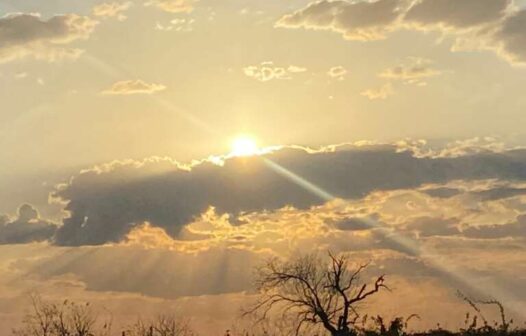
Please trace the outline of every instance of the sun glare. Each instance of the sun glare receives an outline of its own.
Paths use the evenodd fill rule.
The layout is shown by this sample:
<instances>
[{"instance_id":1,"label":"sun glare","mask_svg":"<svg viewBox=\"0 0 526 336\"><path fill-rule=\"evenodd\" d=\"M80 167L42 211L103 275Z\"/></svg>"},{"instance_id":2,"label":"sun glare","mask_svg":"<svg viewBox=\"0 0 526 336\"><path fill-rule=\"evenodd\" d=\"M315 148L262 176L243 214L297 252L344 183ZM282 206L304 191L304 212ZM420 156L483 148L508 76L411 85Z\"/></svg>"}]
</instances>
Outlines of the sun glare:
<instances>
[{"instance_id":1,"label":"sun glare","mask_svg":"<svg viewBox=\"0 0 526 336\"><path fill-rule=\"evenodd\" d=\"M254 139L250 137L246 136L241 136L233 140L231 147L231 155L236 156L250 156L258 154L258 148L256 143Z\"/></svg>"}]
</instances>

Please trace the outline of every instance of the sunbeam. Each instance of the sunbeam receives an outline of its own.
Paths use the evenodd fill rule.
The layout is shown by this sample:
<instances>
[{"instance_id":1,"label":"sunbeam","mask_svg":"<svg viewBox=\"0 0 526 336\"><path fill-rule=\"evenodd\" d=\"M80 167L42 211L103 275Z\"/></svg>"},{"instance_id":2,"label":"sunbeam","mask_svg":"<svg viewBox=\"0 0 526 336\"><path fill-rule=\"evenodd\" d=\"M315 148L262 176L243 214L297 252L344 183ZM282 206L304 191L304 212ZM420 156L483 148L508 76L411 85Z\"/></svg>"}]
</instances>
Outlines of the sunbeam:
<instances>
[{"instance_id":1,"label":"sunbeam","mask_svg":"<svg viewBox=\"0 0 526 336\"><path fill-rule=\"evenodd\" d=\"M506 302L510 302L510 307L518 315L526 318L526 304L516 303L513 299L513 294L503 289L496 284L491 284L490 286L482 287L477 284L478 277L454 265L452 261L425 247L417 241L396 232L370 217L367 217L362 220L371 228L380 230L385 238L403 247L412 255L419 258L430 266L439 271L449 278L476 292L480 296L493 299L498 298ZM307 191L315 195L325 202L338 200L338 207L344 208L347 205L345 201L329 193L322 188L310 182L293 172L265 157L264 160L265 164L280 175L298 185Z\"/></svg>"}]
</instances>

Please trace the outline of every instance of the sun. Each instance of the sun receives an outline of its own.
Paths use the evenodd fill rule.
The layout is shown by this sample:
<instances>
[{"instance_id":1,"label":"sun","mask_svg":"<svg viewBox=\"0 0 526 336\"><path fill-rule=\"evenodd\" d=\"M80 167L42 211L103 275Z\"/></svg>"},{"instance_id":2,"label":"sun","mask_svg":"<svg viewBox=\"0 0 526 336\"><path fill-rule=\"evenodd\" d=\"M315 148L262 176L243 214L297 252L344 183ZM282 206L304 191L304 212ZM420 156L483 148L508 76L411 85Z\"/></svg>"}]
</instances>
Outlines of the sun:
<instances>
[{"instance_id":1,"label":"sun","mask_svg":"<svg viewBox=\"0 0 526 336\"><path fill-rule=\"evenodd\" d=\"M232 141L231 148L231 156L252 156L258 154L259 150L255 140L249 136L239 136Z\"/></svg>"}]
</instances>

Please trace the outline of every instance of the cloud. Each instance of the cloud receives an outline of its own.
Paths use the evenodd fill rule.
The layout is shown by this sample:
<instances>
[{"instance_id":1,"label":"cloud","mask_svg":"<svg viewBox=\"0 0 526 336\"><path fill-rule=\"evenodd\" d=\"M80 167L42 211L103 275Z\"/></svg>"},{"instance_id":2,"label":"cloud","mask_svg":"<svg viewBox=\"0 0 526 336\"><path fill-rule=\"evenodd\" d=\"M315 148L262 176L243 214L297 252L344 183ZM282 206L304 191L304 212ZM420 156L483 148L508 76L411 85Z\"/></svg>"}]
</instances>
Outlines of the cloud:
<instances>
[{"instance_id":1,"label":"cloud","mask_svg":"<svg viewBox=\"0 0 526 336\"><path fill-rule=\"evenodd\" d=\"M69 58L77 58L83 51L79 49L61 47L76 40L88 38L98 22L88 17L71 14L53 16L47 20L42 20L38 14L11 14L0 18L0 63L7 62L28 57L51 62Z\"/></svg>"},{"instance_id":2,"label":"cloud","mask_svg":"<svg viewBox=\"0 0 526 336\"><path fill-rule=\"evenodd\" d=\"M397 0L385 0L352 2L340 0L334 1L323 0L310 3L305 7L282 17L276 22L276 27L327 30L341 34L345 39L367 41L384 39L392 32L401 30L434 31L453 37L452 51L483 50L491 50L513 64L526 64L526 10L514 6L512 0L417 0L413 1Z\"/></svg>"},{"instance_id":3,"label":"cloud","mask_svg":"<svg viewBox=\"0 0 526 336\"><path fill-rule=\"evenodd\" d=\"M187 13L193 11L195 4L199 0L150 0L145 3L145 6L154 6L158 8L167 12L174 13Z\"/></svg>"},{"instance_id":4,"label":"cloud","mask_svg":"<svg viewBox=\"0 0 526 336\"><path fill-rule=\"evenodd\" d=\"M163 31L189 32L193 30L193 25L195 21L195 19L178 18L170 20L167 24L163 24L159 22L156 23L155 28L156 30Z\"/></svg>"},{"instance_id":5,"label":"cloud","mask_svg":"<svg viewBox=\"0 0 526 336\"><path fill-rule=\"evenodd\" d=\"M345 39L352 40L376 40L385 38L386 34L395 27L395 23L400 14L398 0L380 0L373 2L364 1L360 2L334 1L322 0L310 4L306 7L295 12L284 16L276 23L276 27L295 28L302 28L318 30L329 30L340 33Z\"/></svg>"},{"instance_id":6,"label":"cloud","mask_svg":"<svg viewBox=\"0 0 526 336\"><path fill-rule=\"evenodd\" d=\"M275 66L273 62L263 62L259 65L248 66L243 69L244 74L249 77L253 78L259 81L264 82L269 81L275 79L292 79L292 74L305 72L308 69L293 65L287 67Z\"/></svg>"},{"instance_id":7,"label":"cloud","mask_svg":"<svg viewBox=\"0 0 526 336\"><path fill-rule=\"evenodd\" d=\"M287 169L336 196L345 199L361 198L375 190L391 190L401 188L413 188L426 183L442 183L459 179L466 180L500 178L526 180L526 152L522 150L484 153L455 157L415 157L411 151L401 151L393 146L350 147L332 151L310 152L300 148L286 148L264 156L245 158L227 158L221 166L206 160L186 166L169 159L153 158L148 160L117 162L83 171L66 184L60 186L54 194L55 200L63 203L68 214L55 237L56 243L60 245L88 245L122 241L134 228L147 222L152 226L164 229L169 236L178 238L185 227L213 207L218 216L228 215L233 224L247 214L266 210L273 211L289 206L299 209L306 209L326 203L323 199L288 178L268 164L269 160Z\"/></svg>"},{"instance_id":8,"label":"cloud","mask_svg":"<svg viewBox=\"0 0 526 336\"><path fill-rule=\"evenodd\" d=\"M353 217L349 218L345 218L332 223L330 221L329 224L333 225L340 230L349 231L354 231L367 230L371 229L371 226L367 220L357 217Z\"/></svg>"},{"instance_id":9,"label":"cloud","mask_svg":"<svg viewBox=\"0 0 526 336\"><path fill-rule=\"evenodd\" d=\"M425 217L420 217L416 218L409 223L407 225L405 229L417 231L420 237L439 236L445 236L458 235L460 232L457 226L459 221L455 218L447 218L433 217L427 216Z\"/></svg>"},{"instance_id":10,"label":"cloud","mask_svg":"<svg viewBox=\"0 0 526 336\"><path fill-rule=\"evenodd\" d=\"M495 225L491 225L474 227L469 227L462 232L463 236L471 238L487 239L508 238L506 237L518 238L522 238L526 239L526 215L522 215L517 218L517 220L511 223Z\"/></svg>"},{"instance_id":11,"label":"cloud","mask_svg":"<svg viewBox=\"0 0 526 336\"><path fill-rule=\"evenodd\" d=\"M306 72L307 70L306 68L298 66L292 65L290 65L287 69L288 72L293 73L299 73Z\"/></svg>"},{"instance_id":12,"label":"cloud","mask_svg":"<svg viewBox=\"0 0 526 336\"><path fill-rule=\"evenodd\" d=\"M117 82L113 84L111 88L102 92L103 94L110 95L121 95L144 94L152 94L156 92L162 91L166 89L165 85L160 84L143 82L145 81L139 79L137 80L126 80Z\"/></svg>"},{"instance_id":13,"label":"cloud","mask_svg":"<svg viewBox=\"0 0 526 336\"><path fill-rule=\"evenodd\" d=\"M432 188L424 190L425 193L433 197L447 198L455 196L462 192L461 191L461 190L453 188L445 187L439 187L435 188Z\"/></svg>"},{"instance_id":14,"label":"cloud","mask_svg":"<svg viewBox=\"0 0 526 336\"><path fill-rule=\"evenodd\" d=\"M99 247L84 247L67 249L55 255L44 257L28 266L22 265L22 271L37 275L43 279L51 279L70 274L75 274L77 280L87 284L90 291L135 293L155 297L174 299L180 297L222 294L250 290L252 283L252 275L251 271L266 255L258 256L251 252L237 249L222 250L216 249L195 254L191 254L161 249L146 249L135 246L103 246ZM121 277L124 273L128 274L125 278ZM142 261L137 265L138 260Z\"/></svg>"},{"instance_id":15,"label":"cloud","mask_svg":"<svg viewBox=\"0 0 526 336\"><path fill-rule=\"evenodd\" d=\"M347 73L347 70L342 66L334 66L336 67L331 67L327 73L329 77L339 80L344 80Z\"/></svg>"},{"instance_id":16,"label":"cloud","mask_svg":"<svg viewBox=\"0 0 526 336\"><path fill-rule=\"evenodd\" d=\"M18 244L50 240L55 233L57 225L42 219L40 219L38 211L32 206L28 204L23 204L18 209L17 218L12 220L7 216L0 216L0 244Z\"/></svg>"},{"instance_id":17,"label":"cloud","mask_svg":"<svg viewBox=\"0 0 526 336\"><path fill-rule=\"evenodd\" d=\"M421 86L427 84L424 79L437 76L441 74L441 72L430 67L431 61L422 58L412 57L406 63L402 63L394 67L386 69L379 74L379 77L391 80L399 80L409 84L415 84Z\"/></svg>"},{"instance_id":18,"label":"cloud","mask_svg":"<svg viewBox=\"0 0 526 336\"><path fill-rule=\"evenodd\" d=\"M157 300L165 304L177 299L179 303L200 302L200 314L211 298L237 293L238 302L250 299L251 279L249 270L269 256L282 257L316 251L325 254L327 250L350 253L352 262L370 261L371 265L364 277L386 274L393 292L370 303L375 310L407 295L416 303L407 307L409 313L423 313L459 324L458 314L466 309L463 303L453 299L457 288L481 297L475 288L483 288L483 294L501 299L510 307L524 307L526 296L523 289L526 271L526 197L526 150L497 150L475 151L460 155L450 145L452 156L439 156L441 148L433 155L416 157L408 145L330 146L322 150L285 148L266 157L346 200L327 201L316 198L302 198L310 195L302 188L297 188L281 175L273 176L263 161L256 158L228 158L222 166L205 161L181 164L169 159L155 159L109 163L79 173L57 191L69 214L83 219L77 235L93 238L96 230L106 227L109 233L121 229L126 233L117 243L100 246L62 247L45 244L29 244L21 246L0 246L0 293L10 293L0 299L12 313L13 298L35 288L53 298L88 297L93 304L97 295L108 300ZM193 216L176 235L170 233L177 224L176 219L196 203L217 205ZM418 249L409 249L391 238L393 234L414 241ZM239 212L225 210L225 193L236 203L242 202ZM36 211L29 206L18 216L26 221L36 218ZM447 318L435 305L443 305L456 313ZM432 256L447 265L446 269L434 267ZM119 323L120 310L111 309ZM106 302L101 306L114 307L114 301ZM399 311L398 307L391 306L386 312ZM148 221L134 224L139 217ZM159 225L164 217L167 225ZM150 311L141 304L141 311Z\"/></svg>"},{"instance_id":19,"label":"cloud","mask_svg":"<svg viewBox=\"0 0 526 336\"><path fill-rule=\"evenodd\" d=\"M511 0L442 0L438 1L434 0L422 0L414 4L406 13L404 19L405 23L415 24L417 28L426 30L433 29L448 30L469 29L494 22L498 20L504 16L507 8L511 4Z\"/></svg>"},{"instance_id":20,"label":"cloud","mask_svg":"<svg viewBox=\"0 0 526 336\"><path fill-rule=\"evenodd\" d=\"M130 2L112 2L110 3L102 3L95 6L92 11L94 16L100 17L111 18L115 18L120 21L124 21L127 17L122 13L129 9L133 4Z\"/></svg>"},{"instance_id":21,"label":"cloud","mask_svg":"<svg viewBox=\"0 0 526 336\"><path fill-rule=\"evenodd\" d=\"M15 79L23 79L27 78L29 74L26 72L18 72L20 73L16 73L14 76Z\"/></svg>"},{"instance_id":22,"label":"cloud","mask_svg":"<svg viewBox=\"0 0 526 336\"><path fill-rule=\"evenodd\" d=\"M526 10L520 10L506 19L495 35L494 39L499 46L497 48L503 57L513 63L526 64Z\"/></svg>"},{"instance_id":23,"label":"cloud","mask_svg":"<svg viewBox=\"0 0 526 336\"><path fill-rule=\"evenodd\" d=\"M390 96L394 94L394 92L391 83L387 83L378 88L369 89L365 90L360 93L361 95L366 97L370 100L384 100L388 98Z\"/></svg>"}]
</instances>

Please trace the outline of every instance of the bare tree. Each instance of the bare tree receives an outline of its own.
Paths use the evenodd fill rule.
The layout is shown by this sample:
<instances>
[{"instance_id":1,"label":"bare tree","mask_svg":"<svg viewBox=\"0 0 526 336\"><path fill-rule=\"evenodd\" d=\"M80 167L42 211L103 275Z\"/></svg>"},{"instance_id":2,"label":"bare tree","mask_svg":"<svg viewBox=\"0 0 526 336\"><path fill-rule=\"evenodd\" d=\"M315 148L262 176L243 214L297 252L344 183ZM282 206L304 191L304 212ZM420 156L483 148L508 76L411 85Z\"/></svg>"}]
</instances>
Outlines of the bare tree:
<instances>
[{"instance_id":1,"label":"bare tree","mask_svg":"<svg viewBox=\"0 0 526 336\"><path fill-rule=\"evenodd\" d=\"M343 336L352 335L356 333L352 326L359 316L356 310L356 306L383 288L388 289L384 284L384 276L377 277L373 285L359 284L359 275L369 264L363 264L352 270L350 268L348 255L335 256L329 252L329 258L327 263L316 254L312 254L298 257L289 261L281 261L277 258L271 259L256 272L256 286L261 295L259 300L242 315L259 314L261 320L266 319L272 310L281 312L283 314L293 314L296 320L294 331L296 335L307 325L322 325L332 336Z\"/></svg>"},{"instance_id":2,"label":"bare tree","mask_svg":"<svg viewBox=\"0 0 526 336\"><path fill-rule=\"evenodd\" d=\"M32 313L27 314L24 319L22 328L13 331L16 336L92 336L96 335L105 336L109 335L111 328L111 321L106 321L97 333L95 331L95 326L97 319L89 304L90 303L78 304L65 300L60 304L45 302L37 295L31 295L32 307Z\"/></svg>"}]
</instances>

